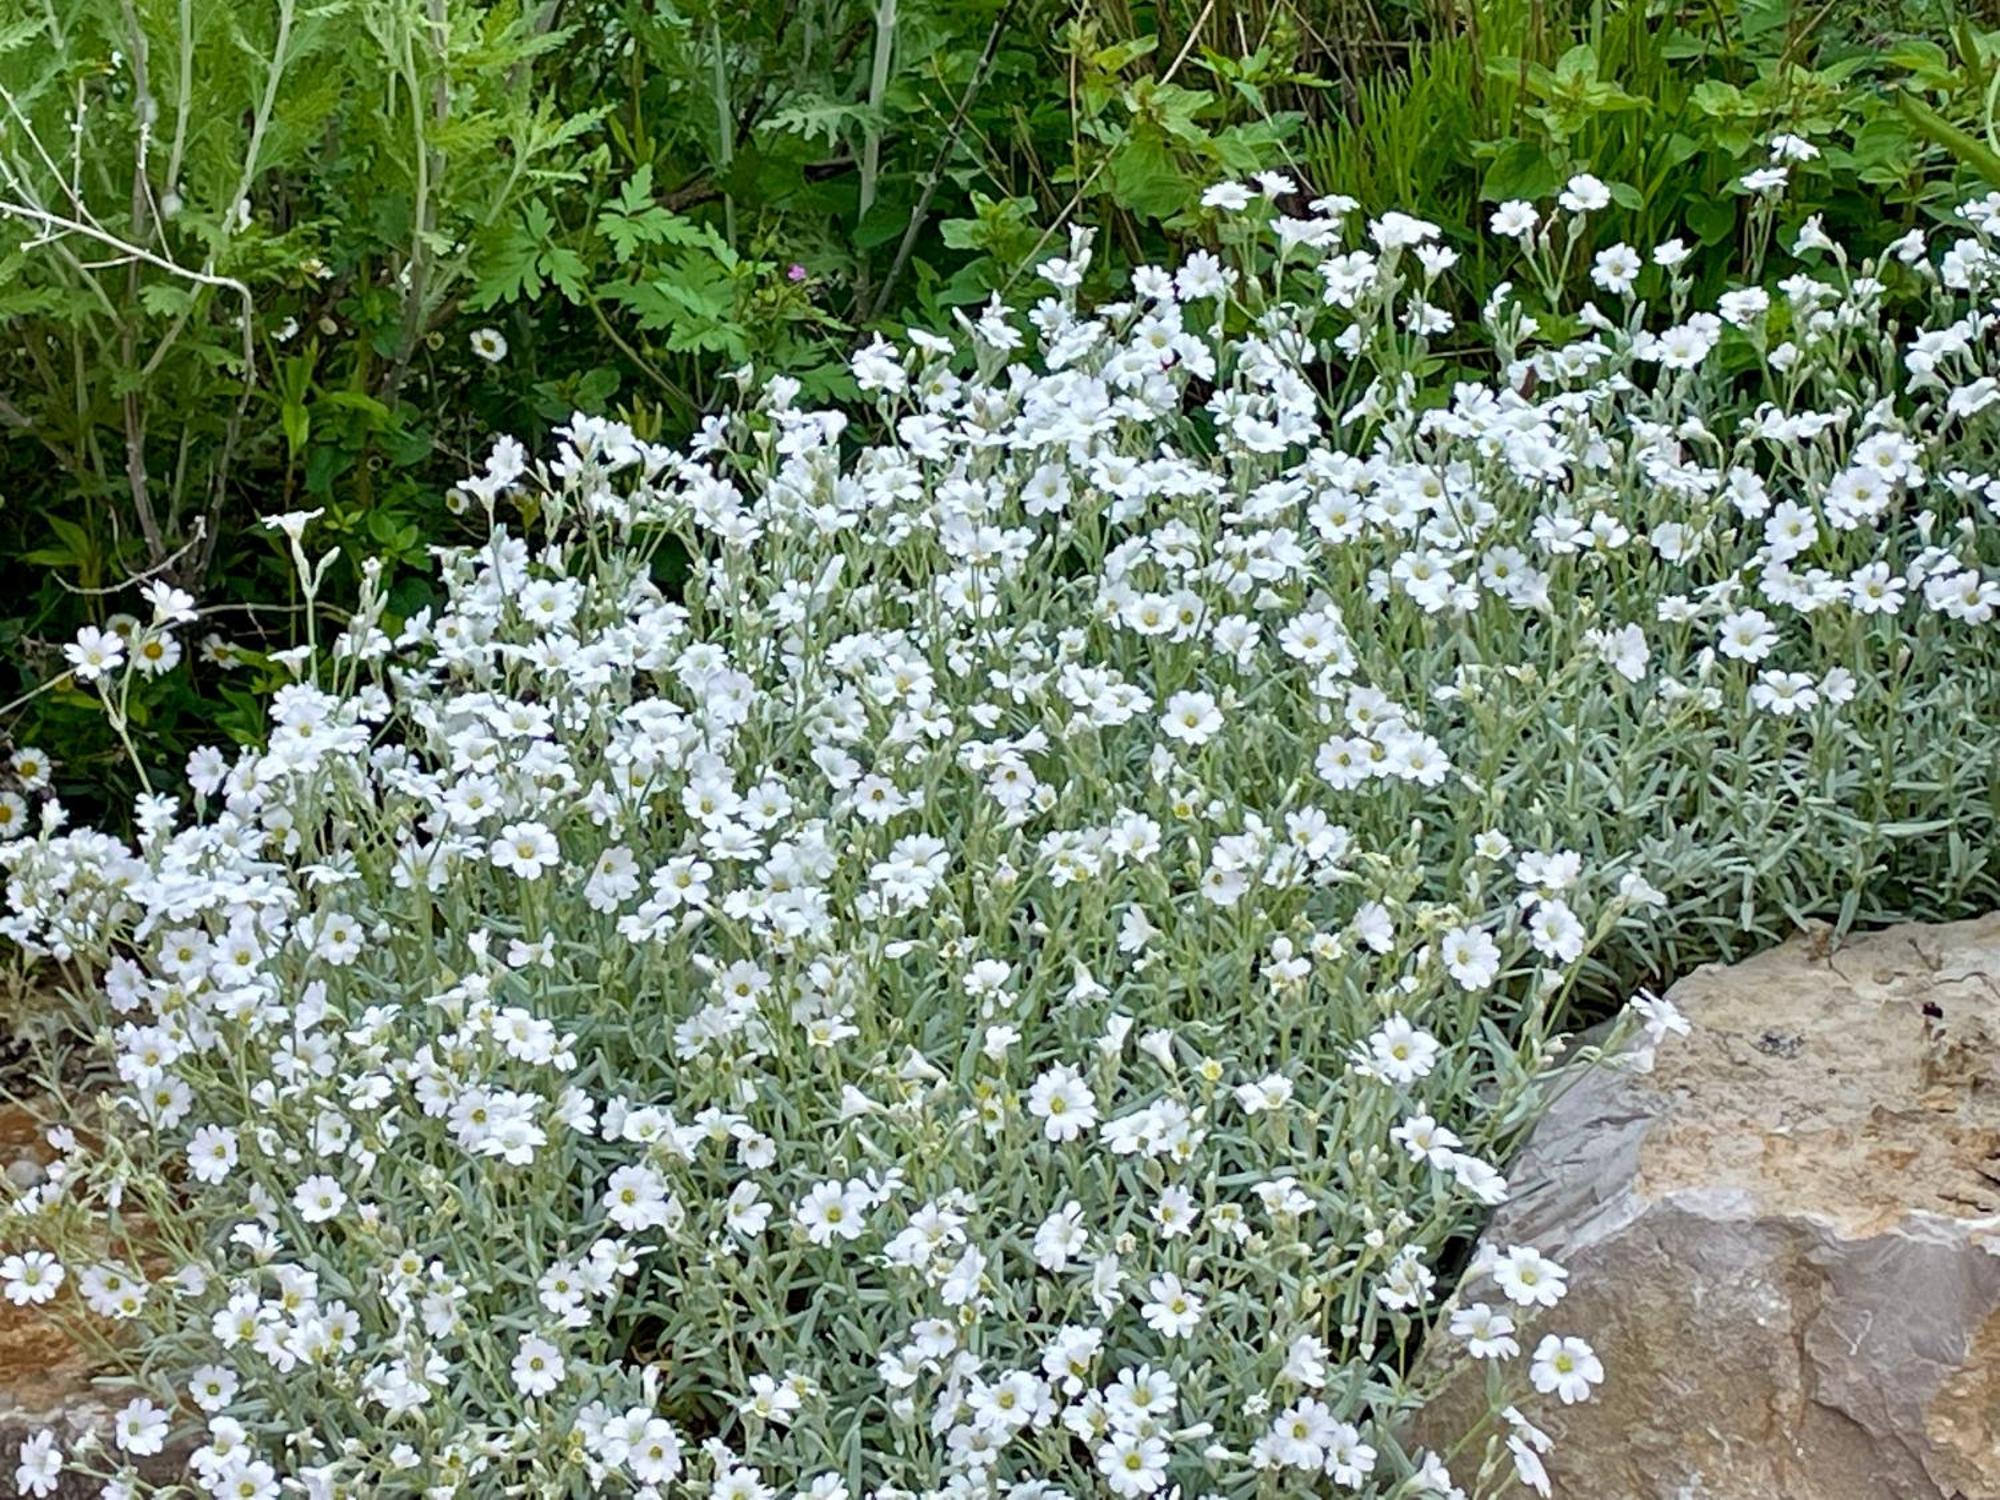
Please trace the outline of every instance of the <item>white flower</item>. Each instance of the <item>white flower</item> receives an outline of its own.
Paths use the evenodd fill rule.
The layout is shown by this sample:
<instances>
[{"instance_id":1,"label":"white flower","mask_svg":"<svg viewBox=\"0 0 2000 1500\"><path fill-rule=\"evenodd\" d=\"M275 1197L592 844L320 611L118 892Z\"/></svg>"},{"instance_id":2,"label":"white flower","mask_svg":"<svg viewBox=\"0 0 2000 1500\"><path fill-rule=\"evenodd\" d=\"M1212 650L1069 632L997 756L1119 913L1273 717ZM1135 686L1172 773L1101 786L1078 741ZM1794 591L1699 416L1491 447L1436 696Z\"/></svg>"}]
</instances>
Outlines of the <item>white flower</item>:
<instances>
[{"instance_id":1,"label":"white flower","mask_svg":"<svg viewBox=\"0 0 2000 1500\"><path fill-rule=\"evenodd\" d=\"M1566 903L1558 899L1544 899L1536 905L1529 919L1530 938L1537 951L1549 958L1564 964L1575 962L1582 954L1587 934L1581 922Z\"/></svg>"},{"instance_id":2,"label":"white flower","mask_svg":"<svg viewBox=\"0 0 2000 1500\"><path fill-rule=\"evenodd\" d=\"M1083 1223L1083 1211L1080 1203L1071 1201L1060 1210L1049 1215L1038 1227L1033 1238L1033 1253L1036 1261L1045 1271L1058 1272L1065 1269L1070 1261L1084 1252L1088 1242L1088 1232Z\"/></svg>"},{"instance_id":3,"label":"white flower","mask_svg":"<svg viewBox=\"0 0 2000 1500\"><path fill-rule=\"evenodd\" d=\"M10 758L10 764L22 791L33 792L46 788L51 780L53 763L45 753L36 748L24 746L15 750Z\"/></svg>"},{"instance_id":4,"label":"white flower","mask_svg":"<svg viewBox=\"0 0 2000 1500\"><path fill-rule=\"evenodd\" d=\"M1717 648L1724 656L1755 663L1767 656L1777 643L1777 631L1767 616L1754 608L1735 612L1725 617L1718 633Z\"/></svg>"},{"instance_id":5,"label":"white flower","mask_svg":"<svg viewBox=\"0 0 2000 1500\"><path fill-rule=\"evenodd\" d=\"M1498 973L1501 951L1489 934L1478 928L1456 927L1446 931L1439 944L1440 954L1452 978L1463 988L1473 991L1489 989Z\"/></svg>"},{"instance_id":6,"label":"white flower","mask_svg":"<svg viewBox=\"0 0 2000 1500\"><path fill-rule=\"evenodd\" d=\"M1151 1280L1147 1289L1148 1300L1142 1306L1141 1313L1149 1327L1167 1339L1187 1338L1201 1322L1203 1307L1202 1299L1183 1287L1177 1276L1165 1274Z\"/></svg>"},{"instance_id":7,"label":"white flower","mask_svg":"<svg viewBox=\"0 0 2000 1500\"><path fill-rule=\"evenodd\" d=\"M134 669L146 676L161 676L179 664L183 652L177 638L158 630L145 630L136 633L127 646Z\"/></svg>"},{"instance_id":8,"label":"white flower","mask_svg":"<svg viewBox=\"0 0 2000 1500\"><path fill-rule=\"evenodd\" d=\"M198 617L194 597L181 589L163 581L155 580L144 585L140 593L153 608L152 626L161 629L194 622Z\"/></svg>"},{"instance_id":9,"label":"white flower","mask_svg":"<svg viewBox=\"0 0 2000 1500\"><path fill-rule=\"evenodd\" d=\"M1669 1035L1689 1035L1692 1027L1684 1014L1668 999L1642 991L1629 1002L1632 1009L1642 1017L1649 1038L1655 1045L1661 1042Z\"/></svg>"},{"instance_id":10,"label":"white flower","mask_svg":"<svg viewBox=\"0 0 2000 1500\"><path fill-rule=\"evenodd\" d=\"M522 1335L517 1342L517 1349L511 1364L512 1381L517 1391L530 1399L548 1395L562 1382L566 1371L565 1361L555 1345L538 1335Z\"/></svg>"},{"instance_id":11,"label":"white flower","mask_svg":"<svg viewBox=\"0 0 2000 1500\"><path fill-rule=\"evenodd\" d=\"M812 1243L823 1247L840 1240L855 1240L867 1231L867 1203L866 1196L856 1191L856 1184L828 1181L815 1185L794 1207L794 1221Z\"/></svg>"},{"instance_id":12,"label":"white flower","mask_svg":"<svg viewBox=\"0 0 2000 1500\"><path fill-rule=\"evenodd\" d=\"M1568 1273L1564 1267L1542 1255L1531 1247L1511 1246L1495 1263L1492 1273L1502 1292L1519 1306L1553 1307L1565 1293Z\"/></svg>"},{"instance_id":13,"label":"white flower","mask_svg":"<svg viewBox=\"0 0 2000 1500\"><path fill-rule=\"evenodd\" d=\"M539 822L521 822L506 825L490 845L490 859L496 867L513 873L523 880L537 880L560 860L560 849L554 835Z\"/></svg>"},{"instance_id":14,"label":"white flower","mask_svg":"<svg viewBox=\"0 0 2000 1500\"><path fill-rule=\"evenodd\" d=\"M1071 1142L1095 1126L1098 1119L1094 1094L1075 1069L1066 1065L1059 1065L1042 1074L1029 1092L1028 1112L1042 1121L1044 1134L1052 1142Z\"/></svg>"},{"instance_id":15,"label":"white flower","mask_svg":"<svg viewBox=\"0 0 2000 1500\"><path fill-rule=\"evenodd\" d=\"M1586 173L1571 177L1559 197L1560 206L1567 212L1580 214L1601 210L1610 204L1611 196L1608 188L1598 178Z\"/></svg>"},{"instance_id":16,"label":"white flower","mask_svg":"<svg viewBox=\"0 0 2000 1500\"><path fill-rule=\"evenodd\" d=\"M143 1398L135 1398L120 1409L113 1421L113 1438L119 1449L136 1457L146 1457L159 1454L164 1448L169 1426L169 1413Z\"/></svg>"},{"instance_id":17,"label":"white flower","mask_svg":"<svg viewBox=\"0 0 2000 1500\"><path fill-rule=\"evenodd\" d=\"M1656 335L1644 334L1635 340L1634 351L1637 357L1658 362L1670 369L1696 369L1705 361L1720 339L1721 319L1712 314L1698 312L1683 323L1671 326Z\"/></svg>"},{"instance_id":18,"label":"white flower","mask_svg":"<svg viewBox=\"0 0 2000 1500\"><path fill-rule=\"evenodd\" d=\"M1590 1399L1593 1387L1604 1380L1603 1366L1589 1344L1580 1338L1549 1335L1542 1339L1535 1350L1531 1366L1531 1378L1536 1389L1545 1394L1554 1392L1565 1405Z\"/></svg>"},{"instance_id":19,"label":"white flower","mask_svg":"<svg viewBox=\"0 0 2000 1500\"><path fill-rule=\"evenodd\" d=\"M907 376L895 351L880 335L876 335L866 347L856 353L851 363L857 385L865 392L901 393L907 386Z\"/></svg>"},{"instance_id":20,"label":"white flower","mask_svg":"<svg viewBox=\"0 0 2000 1500\"><path fill-rule=\"evenodd\" d=\"M1412 1025L1405 1017L1397 1013L1384 1023L1369 1039L1369 1055L1373 1066L1393 1083L1407 1084L1425 1076L1431 1071L1441 1050L1440 1045L1434 1037Z\"/></svg>"},{"instance_id":21,"label":"white flower","mask_svg":"<svg viewBox=\"0 0 2000 1500\"><path fill-rule=\"evenodd\" d=\"M1651 659L1651 651L1642 628L1635 624L1628 624L1616 630L1593 630L1585 632L1585 638L1612 669L1628 681L1636 683L1644 679Z\"/></svg>"},{"instance_id":22,"label":"white flower","mask_svg":"<svg viewBox=\"0 0 2000 1500\"><path fill-rule=\"evenodd\" d=\"M222 1127L204 1126L193 1133L187 1148L189 1169L197 1181L210 1185L222 1183L237 1162L239 1148L235 1132Z\"/></svg>"},{"instance_id":23,"label":"white flower","mask_svg":"<svg viewBox=\"0 0 2000 1500\"><path fill-rule=\"evenodd\" d=\"M190 1396L201 1410L212 1415L225 1411L234 1399L240 1387L240 1380L233 1371L224 1366L211 1364L197 1367L190 1376L188 1386Z\"/></svg>"},{"instance_id":24,"label":"white flower","mask_svg":"<svg viewBox=\"0 0 2000 1500\"><path fill-rule=\"evenodd\" d=\"M1532 234L1540 217L1530 203L1519 199L1503 202L1490 217L1489 225L1494 233L1508 238L1525 239Z\"/></svg>"},{"instance_id":25,"label":"white flower","mask_svg":"<svg viewBox=\"0 0 2000 1500\"><path fill-rule=\"evenodd\" d=\"M1454 1310L1450 1320L1451 1335L1465 1342L1468 1354L1477 1359L1499 1359L1516 1357L1520 1351L1518 1342L1513 1336L1516 1326L1507 1314L1493 1309L1483 1302L1472 1302Z\"/></svg>"},{"instance_id":26,"label":"white flower","mask_svg":"<svg viewBox=\"0 0 2000 1500\"><path fill-rule=\"evenodd\" d=\"M329 1175L316 1174L306 1178L294 1192L293 1203L301 1217L309 1224L324 1223L336 1217L347 1202L347 1196L337 1180Z\"/></svg>"},{"instance_id":27,"label":"white flower","mask_svg":"<svg viewBox=\"0 0 2000 1500\"><path fill-rule=\"evenodd\" d=\"M1621 243L1598 252L1593 262L1592 279L1597 286L1619 295L1629 295L1644 265L1637 252L1629 246Z\"/></svg>"},{"instance_id":28,"label":"white flower","mask_svg":"<svg viewBox=\"0 0 2000 1500\"><path fill-rule=\"evenodd\" d=\"M1735 290L1725 293L1718 302L1718 313L1725 322L1740 328L1748 327L1762 317L1769 308L1770 297L1762 288L1753 287Z\"/></svg>"},{"instance_id":29,"label":"white flower","mask_svg":"<svg viewBox=\"0 0 2000 1500\"><path fill-rule=\"evenodd\" d=\"M117 668L125 657L126 642L115 633L87 626L79 630L74 641L64 646L64 653L77 677L84 682L93 681Z\"/></svg>"},{"instance_id":30,"label":"white flower","mask_svg":"<svg viewBox=\"0 0 2000 1500\"><path fill-rule=\"evenodd\" d=\"M1169 698L1161 722L1162 732L1178 742L1197 747L1207 743L1221 730L1224 720L1215 699L1208 693L1196 691L1181 691Z\"/></svg>"},{"instance_id":31,"label":"white flower","mask_svg":"<svg viewBox=\"0 0 2000 1500\"><path fill-rule=\"evenodd\" d=\"M606 1212L613 1224L629 1233L661 1227L673 1221L678 1216L678 1207L663 1178L652 1168L641 1165L627 1165L612 1171L602 1201Z\"/></svg>"},{"instance_id":32,"label":"white flower","mask_svg":"<svg viewBox=\"0 0 2000 1500\"><path fill-rule=\"evenodd\" d=\"M301 543L306 526L326 513L323 506L307 510L298 510L262 517L259 522L267 529L280 532L293 544Z\"/></svg>"},{"instance_id":33,"label":"white flower","mask_svg":"<svg viewBox=\"0 0 2000 1500\"><path fill-rule=\"evenodd\" d=\"M638 1440L631 1445L625 1460L637 1480L646 1485L662 1485L679 1476L683 1467L682 1446L678 1433L666 1419L642 1413L644 1425ZM816 1500L845 1500L845 1491L822 1491L817 1483L809 1493Z\"/></svg>"},{"instance_id":34,"label":"white flower","mask_svg":"<svg viewBox=\"0 0 2000 1500\"><path fill-rule=\"evenodd\" d=\"M16 1487L23 1494L36 1497L51 1497L56 1491L65 1461L51 1429L41 1429L21 1443L14 1475Z\"/></svg>"},{"instance_id":35,"label":"white flower","mask_svg":"<svg viewBox=\"0 0 2000 1500\"><path fill-rule=\"evenodd\" d=\"M469 336L469 347L477 357L489 363L498 363L505 359L508 353L508 342L497 329L486 327L473 331Z\"/></svg>"},{"instance_id":36,"label":"white flower","mask_svg":"<svg viewBox=\"0 0 2000 1500\"><path fill-rule=\"evenodd\" d=\"M1166 1447L1161 1438L1120 1431L1113 1434L1110 1441L1098 1448L1096 1455L1097 1466L1113 1494L1125 1500L1138 1496L1150 1495L1165 1483Z\"/></svg>"},{"instance_id":37,"label":"white flower","mask_svg":"<svg viewBox=\"0 0 2000 1500\"><path fill-rule=\"evenodd\" d=\"M1753 706L1782 717L1809 711L1818 705L1819 697L1816 680L1809 674L1796 672L1767 671L1760 674L1749 690L1749 699Z\"/></svg>"},{"instance_id":38,"label":"white flower","mask_svg":"<svg viewBox=\"0 0 2000 1500\"><path fill-rule=\"evenodd\" d=\"M1546 1499L1552 1494L1551 1482L1541 1458L1521 1435L1517 1433L1507 1437L1506 1445L1512 1459L1518 1481Z\"/></svg>"},{"instance_id":39,"label":"white flower","mask_svg":"<svg viewBox=\"0 0 2000 1500\"><path fill-rule=\"evenodd\" d=\"M1376 1449L1362 1441L1358 1430L1350 1424L1341 1423L1337 1425L1326 1443L1325 1473L1338 1485L1357 1490L1361 1489L1367 1476L1373 1471L1377 1458Z\"/></svg>"},{"instance_id":40,"label":"white flower","mask_svg":"<svg viewBox=\"0 0 2000 1500\"><path fill-rule=\"evenodd\" d=\"M4 1292L8 1301L16 1306L39 1305L53 1298L64 1280L64 1269L54 1256L46 1252L33 1250L22 1253L11 1254L0 1260L0 1282L4 1282Z\"/></svg>"}]
</instances>

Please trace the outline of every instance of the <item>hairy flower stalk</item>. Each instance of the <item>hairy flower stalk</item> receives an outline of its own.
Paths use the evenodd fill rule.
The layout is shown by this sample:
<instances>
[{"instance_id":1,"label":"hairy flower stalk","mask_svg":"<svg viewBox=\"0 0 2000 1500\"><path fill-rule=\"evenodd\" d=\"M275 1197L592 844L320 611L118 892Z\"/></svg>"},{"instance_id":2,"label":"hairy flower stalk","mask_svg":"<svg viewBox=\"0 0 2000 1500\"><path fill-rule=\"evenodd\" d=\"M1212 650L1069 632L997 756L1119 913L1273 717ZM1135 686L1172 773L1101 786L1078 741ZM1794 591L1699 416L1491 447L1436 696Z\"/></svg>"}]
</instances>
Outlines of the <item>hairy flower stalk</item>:
<instances>
[{"instance_id":1,"label":"hairy flower stalk","mask_svg":"<svg viewBox=\"0 0 2000 1500\"><path fill-rule=\"evenodd\" d=\"M1448 1302L1442 1260L1507 1193L1505 1150L1533 1115L1570 1006L1606 954L1673 955L1728 892L1777 821L1819 818L1812 852L1771 876L1824 903L1877 856L1865 827L1900 795L1894 747L1930 726L1969 758L1994 738L1966 713L1996 682L1992 413L1993 201L1939 254L1915 235L1865 267L1808 233L1786 280L1700 309L1672 246L1596 257L1610 306L1536 318L1505 294L1484 309L1492 377L1439 387L1429 350L1456 328L1440 231L1403 214L1363 223L1340 198L1280 217L1271 180L1211 193L1233 252L1139 272L1125 301L1084 306L1089 236L1040 268L1048 296L854 357L864 410L810 410L782 377L675 451L579 416L545 465L504 439L463 491L485 540L438 551L438 605L394 621L374 577L340 636L298 656L262 748L192 757L188 801L148 796L133 845L10 805L8 935L60 963L119 1083L0 1222L6 1295L115 1325L134 1391L109 1446L27 1445L15 1479L34 1495L78 1471L142 1495L144 1460L178 1442L184 1487L219 1497L696 1494L720 1497L1463 1495L1546 1485L1535 1403L1586 1401L1609 1373L1560 1316L1567 1269L1531 1245L1477 1261ZM1449 1454L1411 1446L1406 1352L1433 1325L1492 1368L1490 1419ZM1579 178L1545 217L1524 203L1494 216L1539 282L1576 252L1603 185ZM71 658L110 699L138 661L93 636ZM315 588L304 514L279 521ZM1648 996L1637 1019L1662 1034L1684 1023Z\"/></svg>"}]
</instances>

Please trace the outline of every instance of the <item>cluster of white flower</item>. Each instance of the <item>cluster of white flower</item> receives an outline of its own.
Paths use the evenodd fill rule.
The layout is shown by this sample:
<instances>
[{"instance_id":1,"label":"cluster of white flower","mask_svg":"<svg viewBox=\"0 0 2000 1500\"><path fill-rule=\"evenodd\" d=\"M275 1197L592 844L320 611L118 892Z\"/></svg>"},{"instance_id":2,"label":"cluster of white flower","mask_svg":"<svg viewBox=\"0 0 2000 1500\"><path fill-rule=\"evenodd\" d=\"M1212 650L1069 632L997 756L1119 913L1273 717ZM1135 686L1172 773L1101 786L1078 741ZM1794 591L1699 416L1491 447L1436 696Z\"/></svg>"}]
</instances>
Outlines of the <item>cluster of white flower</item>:
<instances>
[{"instance_id":1,"label":"cluster of white flower","mask_svg":"<svg viewBox=\"0 0 2000 1500\"><path fill-rule=\"evenodd\" d=\"M545 467L505 440L460 497L492 520L484 542L439 550L440 603L394 622L373 574L339 638L296 656L263 748L191 758L192 800L141 798L135 843L44 823L5 847L12 939L69 965L121 1085L0 1223L6 1296L88 1307L142 1356L110 1450L28 1443L15 1481L45 1495L64 1466L143 1494L133 1463L180 1441L186 1480L216 1498L701 1493L724 1500L1346 1492L1436 1498L1548 1481L1526 1401L1587 1399L1605 1373L1584 1341L1538 1323L1565 1293L1565 1268L1529 1245L1476 1259L1454 1302L1438 1264L1509 1191L1501 1172L1595 950L1666 919L1602 776L1690 774L1748 809L1906 701L1912 641L1993 681L1991 481L1950 461L1990 440L1994 203L1933 271L1920 239L1855 272L1832 246L1765 302L1693 310L1675 247L1597 257L1621 315L1585 307L1555 342L1504 292L1483 311L1497 349L1490 380L1426 385L1427 340L1452 330L1438 229L1332 198L1277 216L1292 185L1273 178L1211 196L1239 224L1275 218L1276 253L1140 271L1125 302L1081 306L1089 238L1041 268L1047 298L860 351L861 425L772 378L676 452L579 416ZM1488 1422L1450 1458L1411 1444L1402 1352L1434 1323L1494 1371ZM1547 221L1528 204L1495 215L1541 278L1573 250L1604 186L1579 178ZM1882 351L1889 274L1939 313L1902 340L1907 397L1857 394L1856 351ZM113 694L119 653L93 634L72 655ZM314 588L302 515L279 522ZM534 541L500 517L531 497ZM1656 274L1668 322L1633 299Z\"/></svg>"}]
</instances>

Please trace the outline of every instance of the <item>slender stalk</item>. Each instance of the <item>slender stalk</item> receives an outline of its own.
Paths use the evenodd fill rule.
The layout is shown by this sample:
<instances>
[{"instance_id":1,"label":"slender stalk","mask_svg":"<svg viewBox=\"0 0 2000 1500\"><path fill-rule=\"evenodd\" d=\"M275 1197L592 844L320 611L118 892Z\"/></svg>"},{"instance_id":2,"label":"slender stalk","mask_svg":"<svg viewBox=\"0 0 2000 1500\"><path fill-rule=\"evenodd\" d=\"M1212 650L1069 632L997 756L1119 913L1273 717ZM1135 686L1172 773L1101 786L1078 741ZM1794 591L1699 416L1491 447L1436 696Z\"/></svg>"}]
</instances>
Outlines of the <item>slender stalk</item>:
<instances>
[{"instance_id":1,"label":"slender stalk","mask_svg":"<svg viewBox=\"0 0 2000 1500\"><path fill-rule=\"evenodd\" d=\"M875 42L866 117L863 127L863 147L857 204L856 227L858 233L872 209L877 196L883 123L882 112L891 63L897 20L897 0L879 0L875 22ZM866 264L863 260L857 279L860 293L866 294Z\"/></svg>"},{"instance_id":2,"label":"slender stalk","mask_svg":"<svg viewBox=\"0 0 2000 1500\"><path fill-rule=\"evenodd\" d=\"M403 75L410 108L413 151L415 225L407 268L402 321L396 351L383 387L385 404L395 402L428 319L433 262L430 242L436 230L435 186L444 169L444 158L428 128L414 37L407 28L403 33ZM438 50L437 73L433 82L430 112L435 124L442 127L450 114L449 25L443 0L426 0L426 27Z\"/></svg>"},{"instance_id":3,"label":"slender stalk","mask_svg":"<svg viewBox=\"0 0 2000 1500\"><path fill-rule=\"evenodd\" d=\"M736 125L730 102L730 94L724 55L724 43L719 19L711 22L711 92L717 115L717 158L724 187L725 239L734 247L736 240L735 202L730 180L733 165Z\"/></svg>"},{"instance_id":4,"label":"slender stalk","mask_svg":"<svg viewBox=\"0 0 2000 1500\"><path fill-rule=\"evenodd\" d=\"M962 132L970 110L994 64L999 44L1019 1L1007 0L993 25L969 83L960 98L945 138L925 176L920 197L912 212L888 272L875 293L867 314L869 321L879 316L890 291L909 260L926 220L946 163Z\"/></svg>"}]
</instances>

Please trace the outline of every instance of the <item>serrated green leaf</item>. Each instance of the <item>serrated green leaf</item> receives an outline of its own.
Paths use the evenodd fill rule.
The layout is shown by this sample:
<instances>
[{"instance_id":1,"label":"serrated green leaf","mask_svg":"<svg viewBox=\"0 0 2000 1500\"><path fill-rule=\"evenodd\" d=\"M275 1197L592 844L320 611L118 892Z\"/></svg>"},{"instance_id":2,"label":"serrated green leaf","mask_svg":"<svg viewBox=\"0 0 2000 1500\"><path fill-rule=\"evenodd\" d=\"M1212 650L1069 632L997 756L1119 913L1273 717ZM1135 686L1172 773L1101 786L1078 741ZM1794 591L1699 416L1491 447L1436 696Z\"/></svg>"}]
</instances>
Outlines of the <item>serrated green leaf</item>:
<instances>
[{"instance_id":1,"label":"serrated green leaf","mask_svg":"<svg viewBox=\"0 0 2000 1500\"><path fill-rule=\"evenodd\" d=\"M520 221L488 240L477 267L474 291L465 304L470 311L482 311L495 306L538 297L546 286L553 285L568 301L579 302L588 294L589 271L576 251L553 240L554 217L543 203L533 200L524 207Z\"/></svg>"},{"instance_id":2,"label":"serrated green leaf","mask_svg":"<svg viewBox=\"0 0 2000 1500\"><path fill-rule=\"evenodd\" d=\"M721 244L710 229L660 207L652 199L652 168L643 165L626 183L615 201L600 212L596 228L611 244L617 263L628 264L643 245L686 247L709 243Z\"/></svg>"},{"instance_id":3,"label":"serrated green leaf","mask_svg":"<svg viewBox=\"0 0 2000 1500\"><path fill-rule=\"evenodd\" d=\"M0 56L4 56L22 48L41 34L46 24L46 17L37 17L0 27Z\"/></svg>"}]
</instances>

